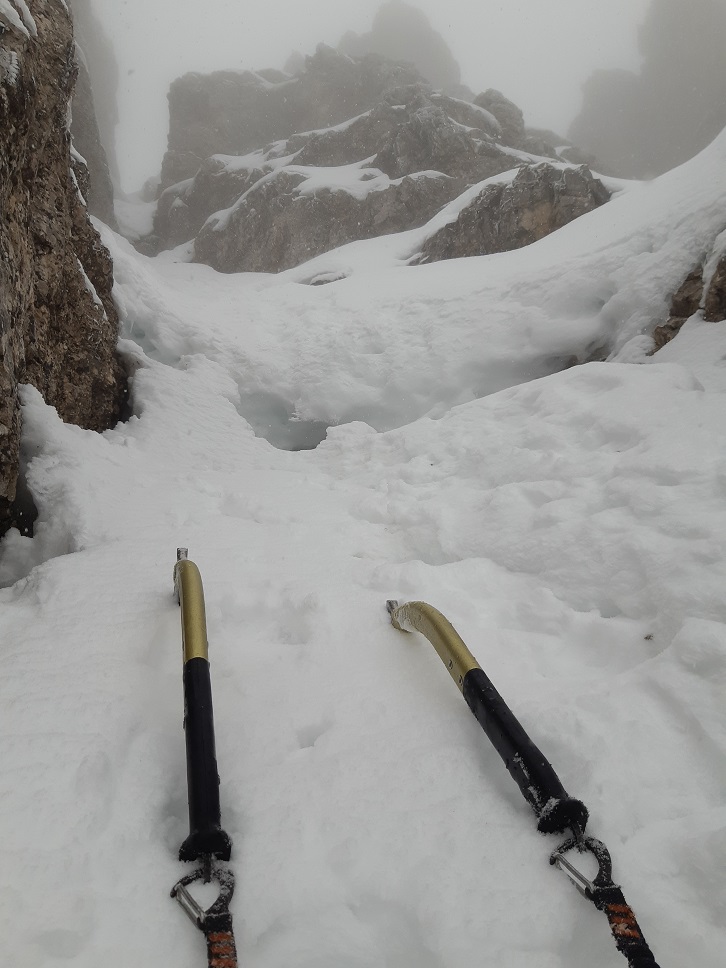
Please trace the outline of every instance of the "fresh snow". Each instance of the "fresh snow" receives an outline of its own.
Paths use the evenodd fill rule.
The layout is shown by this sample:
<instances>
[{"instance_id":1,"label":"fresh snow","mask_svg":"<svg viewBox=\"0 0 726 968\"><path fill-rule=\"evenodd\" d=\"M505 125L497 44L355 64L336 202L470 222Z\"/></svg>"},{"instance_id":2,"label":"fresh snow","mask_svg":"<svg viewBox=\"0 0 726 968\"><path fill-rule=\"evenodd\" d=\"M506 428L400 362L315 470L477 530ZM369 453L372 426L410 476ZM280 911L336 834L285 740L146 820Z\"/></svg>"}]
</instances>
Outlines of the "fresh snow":
<instances>
[{"instance_id":1,"label":"fresh snow","mask_svg":"<svg viewBox=\"0 0 726 968\"><path fill-rule=\"evenodd\" d=\"M673 344L651 359L642 330L665 317L667 297L726 230L726 135L691 163L647 185L636 185L554 235L518 252L415 267L404 265L417 240L392 236L346 247L286 274L222 276L205 266L142 257L109 230L126 359L132 372L132 419L101 435L64 424L31 387L24 390L23 462L40 515L32 539L11 530L0 546L3 675L0 679L0 820L5 839L0 878L0 925L6 962L22 968L205 964L204 940L167 894L184 869L175 854L187 831L179 611L173 602L171 576L177 546L187 546L205 581L223 819L235 843L233 912L241 964L254 968L478 968L484 962L515 968L612 968L623 963L602 916L547 861L559 839L538 835L532 814L428 643L390 628L385 599L428 600L448 616L560 775L567 790L589 804L591 833L610 845L617 878L661 964L721 968L726 942L726 721L726 554L726 326L692 318ZM579 352L607 343L619 358L554 372ZM316 450L282 450L263 437L307 445L328 433ZM348 278L317 287L306 283L343 268Z\"/></svg>"},{"instance_id":2,"label":"fresh snow","mask_svg":"<svg viewBox=\"0 0 726 968\"><path fill-rule=\"evenodd\" d=\"M125 238L135 240L143 238L151 234L153 230L154 217L157 206L157 201L145 201L138 194L114 199L114 211L120 229Z\"/></svg>"},{"instance_id":3,"label":"fresh snow","mask_svg":"<svg viewBox=\"0 0 726 968\"><path fill-rule=\"evenodd\" d=\"M27 8L24 3L20 6L21 1L15 0L16 5L22 14L22 19L15 7L9 0L0 0L0 14L8 25L13 28L26 37L30 37L30 26L27 22L26 16ZM33 28L35 28L34 35L38 32L33 20L32 22Z\"/></svg>"},{"instance_id":4,"label":"fresh snow","mask_svg":"<svg viewBox=\"0 0 726 968\"><path fill-rule=\"evenodd\" d=\"M296 195L314 195L322 191L343 192L362 202L371 192L379 192L401 184L404 178L392 179L380 170L371 166L375 156L345 166L305 166L292 164L293 155L275 161L264 161L264 166L272 169L260 178L228 208L216 212L208 217L204 225L216 231L226 230L234 213L265 185L284 174L301 176L301 180L294 190ZM225 162L228 171L251 169L258 166L253 163L254 154L237 158L231 157L227 163L224 156L216 156ZM442 173L433 171L422 171L403 177L418 178L447 178ZM177 190L177 185L166 191Z\"/></svg>"},{"instance_id":5,"label":"fresh snow","mask_svg":"<svg viewBox=\"0 0 726 968\"><path fill-rule=\"evenodd\" d=\"M29 9L25 0L13 0L13 2L19 11L21 15L24 25L32 36L37 38L37 25Z\"/></svg>"},{"instance_id":6,"label":"fresh snow","mask_svg":"<svg viewBox=\"0 0 726 968\"><path fill-rule=\"evenodd\" d=\"M351 165L333 167L288 165L285 170L290 173L302 175L305 179L297 187L296 192L301 195L313 195L323 191L342 191L361 201L373 192L383 191L390 187L400 185L404 178L392 179L377 168L369 167L376 157L372 157ZM436 178L440 179L448 177L439 172L428 171L415 173L403 177L418 178Z\"/></svg>"}]
</instances>

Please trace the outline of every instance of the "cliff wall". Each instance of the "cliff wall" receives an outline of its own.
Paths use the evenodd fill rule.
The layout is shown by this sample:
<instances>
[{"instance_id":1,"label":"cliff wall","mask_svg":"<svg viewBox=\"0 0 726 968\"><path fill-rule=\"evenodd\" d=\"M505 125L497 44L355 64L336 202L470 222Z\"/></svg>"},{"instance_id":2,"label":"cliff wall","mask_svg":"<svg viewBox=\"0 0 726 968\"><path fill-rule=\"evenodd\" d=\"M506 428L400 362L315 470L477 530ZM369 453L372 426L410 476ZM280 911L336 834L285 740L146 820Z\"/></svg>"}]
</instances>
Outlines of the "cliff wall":
<instances>
[{"instance_id":1,"label":"cliff wall","mask_svg":"<svg viewBox=\"0 0 726 968\"><path fill-rule=\"evenodd\" d=\"M26 4L0 0L0 283L0 533L17 521L16 493L19 471L21 416L18 394L19 384L32 383L65 420L99 432L117 422L124 403L126 378L116 350L118 321L111 294L113 282L111 260L89 218L83 194L88 188L88 172L77 156L72 159L68 112L77 74L71 18L63 0L31 0Z\"/></svg>"}]
</instances>

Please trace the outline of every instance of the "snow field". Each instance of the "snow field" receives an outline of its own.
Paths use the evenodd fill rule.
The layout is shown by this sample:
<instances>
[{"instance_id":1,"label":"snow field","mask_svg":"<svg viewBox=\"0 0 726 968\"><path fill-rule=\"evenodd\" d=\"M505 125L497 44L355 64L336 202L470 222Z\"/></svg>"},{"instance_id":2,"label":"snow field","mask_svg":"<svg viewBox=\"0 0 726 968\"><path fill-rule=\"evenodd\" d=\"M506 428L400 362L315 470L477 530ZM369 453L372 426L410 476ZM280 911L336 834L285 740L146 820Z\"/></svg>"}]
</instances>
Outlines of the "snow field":
<instances>
[{"instance_id":1,"label":"snow field","mask_svg":"<svg viewBox=\"0 0 726 968\"><path fill-rule=\"evenodd\" d=\"M682 281L691 255L723 231L723 139L688 166L650 186L638 186L554 236L516 254L412 268L400 266L390 238L367 263L362 244L316 260L306 273L347 263L351 278L325 287L302 286L293 275L222 277L206 267L145 259L111 235L126 355L133 366L133 418L102 436L64 425L31 388L24 395L26 478L41 512L33 540L11 531L0 551L4 675L0 679L0 825L8 834L0 876L0 926L8 962L19 967L157 964L203 965L205 943L167 894L184 869L175 856L187 829L179 618L170 580L177 546L187 546L205 583L224 825L234 840L235 924L241 964L261 968L476 968L483 960L513 968L609 968L621 963L605 921L547 861L559 839L537 834L533 816L426 640L391 629L385 599L427 599L448 616L565 783L591 810L590 832L611 847L615 872L661 964L721 968L725 944L726 746L723 699L726 676L726 449L724 442L726 327L693 318L675 342L647 364L593 363L544 376L553 361L609 335L629 358L645 359L635 323L653 311L653 294ZM291 415L332 425L318 449L293 452L273 447L261 433L283 433ZM255 431L247 418L250 394L256 394Z\"/></svg>"},{"instance_id":2,"label":"snow field","mask_svg":"<svg viewBox=\"0 0 726 968\"><path fill-rule=\"evenodd\" d=\"M526 249L477 259L464 259L402 269L428 235L456 213L456 203L420 230L348 245L275 277L257 273L223 277L206 267L164 260L141 264L130 247L111 240L120 295L138 339L169 361L198 352L224 365L245 394L273 393L297 418L330 424L362 420L383 431L560 369L575 361L613 352L625 362L643 362L653 343L640 332L667 317L667 299L699 259L704 259L723 230L725 136L691 162L655 181L623 189L611 202ZM340 279L334 285L302 286L301 281Z\"/></svg>"}]
</instances>

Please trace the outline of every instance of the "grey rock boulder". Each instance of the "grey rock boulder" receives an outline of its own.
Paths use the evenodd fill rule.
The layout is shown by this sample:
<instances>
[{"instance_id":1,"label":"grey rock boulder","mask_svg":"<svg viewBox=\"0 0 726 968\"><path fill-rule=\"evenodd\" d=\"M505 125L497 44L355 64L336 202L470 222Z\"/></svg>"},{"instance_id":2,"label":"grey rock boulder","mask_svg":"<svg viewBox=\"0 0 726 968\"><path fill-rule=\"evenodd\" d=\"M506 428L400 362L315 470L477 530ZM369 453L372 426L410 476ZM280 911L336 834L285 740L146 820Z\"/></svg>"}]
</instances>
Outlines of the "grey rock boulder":
<instances>
[{"instance_id":1,"label":"grey rock boulder","mask_svg":"<svg viewBox=\"0 0 726 968\"><path fill-rule=\"evenodd\" d=\"M195 261L206 263L223 272L257 271L278 272L302 263L322 253L351 241L397 232L423 224L455 195L450 179L442 175L407 176L393 183L382 174L369 169L364 172L376 186L362 194L340 189L320 188L311 192L305 192L306 174L286 167L261 180L228 211L209 219L194 241Z\"/></svg>"},{"instance_id":2,"label":"grey rock boulder","mask_svg":"<svg viewBox=\"0 0 726 968\"><path fill-rule=\"evenodd\" d=\"M563 168L544 164L521 168L511 183L488 186L458 217L427 240L417 261L424 262L482 255L513 250L531 244L608 201L609 193L587 168Z\"/></svg>"},{"instance_id":3,"label":"grey rock boulder","mask_svg":"<svg viewBox=\"0 0 726 968\"><path fill-rule=\"evenodd\" d=\"M516 148L524 146L526 136L523 112L500 92L494 89L490 89L475 97L474 104L490 112L497 120L501 127L503 143Z\"/></svg>"}]
</instances>

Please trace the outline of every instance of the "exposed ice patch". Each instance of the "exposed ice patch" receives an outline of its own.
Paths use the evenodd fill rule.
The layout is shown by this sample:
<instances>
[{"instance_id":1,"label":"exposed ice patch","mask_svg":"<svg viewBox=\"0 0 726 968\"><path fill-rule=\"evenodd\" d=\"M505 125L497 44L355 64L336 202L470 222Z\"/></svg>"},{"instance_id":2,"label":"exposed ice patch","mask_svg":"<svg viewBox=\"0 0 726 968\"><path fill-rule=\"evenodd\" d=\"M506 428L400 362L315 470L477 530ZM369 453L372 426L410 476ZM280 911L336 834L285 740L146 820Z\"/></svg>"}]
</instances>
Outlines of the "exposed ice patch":
<instances>
[{"instance_id":1,"label":"exposed ice patch","mask_svg":"<svg viewBox=\"0 0 726 968\"><path fill-rule=\"evenodd\" d=\"M246 391L241 388L240 393L239 413L248 421L257 436L265 438L275 447L285 450L296 451L315 449L326 437L330 424L324 421L301 419L297 414L295 408L280 396L272 392L256 391Z\"/></svg>"}]
</instances>

